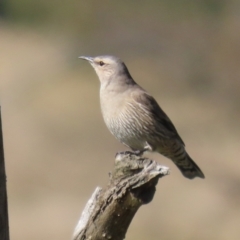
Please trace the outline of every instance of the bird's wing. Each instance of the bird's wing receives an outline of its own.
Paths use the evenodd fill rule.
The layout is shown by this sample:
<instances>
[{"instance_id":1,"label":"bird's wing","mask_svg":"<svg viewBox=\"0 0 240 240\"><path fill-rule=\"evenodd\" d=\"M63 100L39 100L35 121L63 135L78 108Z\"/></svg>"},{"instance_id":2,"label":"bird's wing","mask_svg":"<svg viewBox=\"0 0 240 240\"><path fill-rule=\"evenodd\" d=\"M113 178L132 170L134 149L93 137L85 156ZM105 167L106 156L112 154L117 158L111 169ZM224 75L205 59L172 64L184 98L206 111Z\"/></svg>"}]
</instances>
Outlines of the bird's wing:
<instances>
[{"instance_id":1,"label":"bird's wing","mask_svg":"<svg viewBox=\"0 0 240 240\"><path fill-rule=\"evenodd\" d=\"M156 101L153 97L143 90L141 94L139 94L139 92L132 91L132 96L134 100L138 104L140 108L144 109L144 111L151 115L156 123L156 127L158 134L159 134L164 138L176 138L184 145L185 145L183 141L179 135L175 127L169 118L166 114L160 107Z\"/></svg>"}]
</instances>

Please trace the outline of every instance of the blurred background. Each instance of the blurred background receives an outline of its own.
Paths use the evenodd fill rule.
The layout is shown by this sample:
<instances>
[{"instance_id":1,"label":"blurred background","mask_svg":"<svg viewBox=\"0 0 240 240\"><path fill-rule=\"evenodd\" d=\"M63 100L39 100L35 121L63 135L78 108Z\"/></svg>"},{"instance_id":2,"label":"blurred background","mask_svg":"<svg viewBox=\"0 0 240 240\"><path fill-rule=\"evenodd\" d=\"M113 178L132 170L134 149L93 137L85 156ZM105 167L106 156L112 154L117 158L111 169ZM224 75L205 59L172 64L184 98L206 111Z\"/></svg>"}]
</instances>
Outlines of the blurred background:
<instances>
[{"instance_id":1,"label":"blurred background","mask_svg":"<svg viewBox=\"0 0 240 240\"><path fill-rule=\"evenodd\" d=\"M78 59L79 55L96 55L109 54L118 56L125 61L134 79L154 96L172 120L186 144L188 152L204 172L207 179L186 180L171 161L157 154L149 154L148 156L171 168L171 174L159 181L154 199L151 203L140 208L130 226L126 238L142 240L147 239L155 240L160 239L198 240L202 239L235 240L240 239L240 163L239 159L240 149L240 2L236 0L157 1L152 0L112 1L40 0L0 0L0 98L2 111L9 206L10 234L12 240L70 239L74 228L87 201L97 186L105 186L108 180L108 174L112 169L115 153L126 149L112 137L106 128L101 116L99 101L99 83L95 73L88 63Z\"/></svg>"}]
</instances>

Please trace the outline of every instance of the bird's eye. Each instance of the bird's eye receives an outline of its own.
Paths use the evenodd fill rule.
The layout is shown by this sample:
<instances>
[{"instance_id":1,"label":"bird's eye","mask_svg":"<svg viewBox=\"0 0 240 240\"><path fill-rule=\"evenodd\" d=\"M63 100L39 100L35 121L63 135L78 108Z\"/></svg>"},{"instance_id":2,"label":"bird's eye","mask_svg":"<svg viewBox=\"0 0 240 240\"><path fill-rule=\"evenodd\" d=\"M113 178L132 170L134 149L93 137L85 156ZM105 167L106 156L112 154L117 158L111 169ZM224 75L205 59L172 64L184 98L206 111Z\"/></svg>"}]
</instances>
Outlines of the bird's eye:
<instances>
[{"instance_id":1,"label":"bird's eye","mask_svg":"<svg viewBox=\"0 0 240 240\"><path fill-rule=\"evenodd\" d=\"M100 61L99 64L101 66L103 66L105 63L102 61Z\"/></svg>"}]
</instances>

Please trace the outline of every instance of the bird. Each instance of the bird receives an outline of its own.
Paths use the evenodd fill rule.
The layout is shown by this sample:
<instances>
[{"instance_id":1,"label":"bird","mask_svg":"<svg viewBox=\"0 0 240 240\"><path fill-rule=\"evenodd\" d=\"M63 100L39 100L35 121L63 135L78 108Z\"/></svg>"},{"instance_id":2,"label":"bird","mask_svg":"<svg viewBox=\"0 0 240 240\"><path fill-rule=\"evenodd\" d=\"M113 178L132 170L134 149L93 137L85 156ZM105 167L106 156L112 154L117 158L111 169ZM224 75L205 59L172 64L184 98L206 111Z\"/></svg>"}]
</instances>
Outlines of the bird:
<instances>
[{"instance_id":1,"label":"bird","mask_svg":"<svg viewBox=\"0 0 240 240\"><path fill-rule=\"evenodd\" d=\"M192 159L187 152L183 141L172 122L156 101L150 94L134 81L125 63L118 57L107 55L93 57L87 56L80 56L78 57L89 62L94 69L100 81L100 100L101 110L105 124L111 133L123 144L141 156L145 151L150 152L157 152L172 160L186 178L191 179L196 177L205 178L204 174L198 166Z\"/></svg>"}]
</instances>

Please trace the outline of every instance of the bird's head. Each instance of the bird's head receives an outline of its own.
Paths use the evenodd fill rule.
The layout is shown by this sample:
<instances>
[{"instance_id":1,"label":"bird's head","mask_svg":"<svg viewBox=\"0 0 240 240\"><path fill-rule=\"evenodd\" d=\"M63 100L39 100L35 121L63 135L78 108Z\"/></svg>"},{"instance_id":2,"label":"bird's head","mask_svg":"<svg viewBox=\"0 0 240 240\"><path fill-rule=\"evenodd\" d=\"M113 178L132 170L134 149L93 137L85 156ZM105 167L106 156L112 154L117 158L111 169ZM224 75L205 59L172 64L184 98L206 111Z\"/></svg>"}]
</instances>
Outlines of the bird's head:
<instances>
[{"instance_id":1,"label":"bird's head","mask_svg":"<svg viewBox=\"0 0 240 240\"><path fill-rule=\"evenodd\" d=\"M107 85L109 81L113 81L113 79L118 79L122 77L126 78L127 79L132 79L125 64L118 58L113 56L109 56L108 55L104 56L98 56L94 57L84 56L80 56L79 58L86 60L90 63L96 72L100 80L101 84L107 83Z\"/></svg>"}]
</instances>

